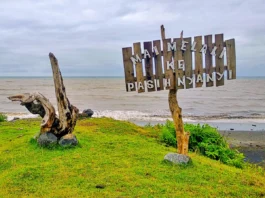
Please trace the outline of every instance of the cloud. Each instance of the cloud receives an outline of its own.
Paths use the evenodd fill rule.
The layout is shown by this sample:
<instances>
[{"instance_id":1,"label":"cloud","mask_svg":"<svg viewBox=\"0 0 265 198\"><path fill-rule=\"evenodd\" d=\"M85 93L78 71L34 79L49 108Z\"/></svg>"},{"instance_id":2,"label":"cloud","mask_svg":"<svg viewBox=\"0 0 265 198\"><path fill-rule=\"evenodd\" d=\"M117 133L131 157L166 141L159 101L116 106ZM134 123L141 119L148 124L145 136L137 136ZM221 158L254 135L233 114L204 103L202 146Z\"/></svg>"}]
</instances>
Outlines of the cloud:
<instances>
[{"instance_id":1,"label":"cloud","mask_svg":"<svg viewBox=\"0 0 265 198\"><path fill-rule=\"evenodd\" d=\"M265 2L261 0L248 1L244 0L215 1L207 0L198 1L190 0L172 0L156 1L148 0L144 1L138 0L130 2L123 0L92 0L88 1L82 0L71 1L67 0L48 0L44 1L26 0L3 0L0 4L0 76L11 75L21 75L26 76L30 75L47 76L51 75L48 53L53 52L59 60L62 72L66 75L93 75L97 76L106 75L123 75L123 67L121 51L122 47L132 46L134 42L150 41L160 39L160 25L164 23L167 37L173 38L179 36L180 32L184 29L184 36L193 36L220 33L224 33L225 39L236 38L238 75L265 75L264 59L265 49L265 30L264 26L265 16Z\"/></svg>"}]
</instances>

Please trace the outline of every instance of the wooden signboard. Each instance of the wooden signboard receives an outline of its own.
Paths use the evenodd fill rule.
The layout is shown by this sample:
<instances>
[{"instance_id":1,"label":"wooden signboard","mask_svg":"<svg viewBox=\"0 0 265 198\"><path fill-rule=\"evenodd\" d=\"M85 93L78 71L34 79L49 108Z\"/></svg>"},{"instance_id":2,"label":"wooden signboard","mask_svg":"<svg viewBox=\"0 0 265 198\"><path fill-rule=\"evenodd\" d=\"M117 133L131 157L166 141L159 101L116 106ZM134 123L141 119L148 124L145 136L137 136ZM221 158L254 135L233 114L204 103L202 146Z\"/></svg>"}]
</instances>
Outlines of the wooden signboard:
<instances>
[{"instance_id":1,"label":"wooden signboard","mask_svg":"<svg viewBox=\"0 0 265 198\"><path fill-rule=\"evenodd\" d=\"M226 74L228 80L236 79L236 62L235 39L225 40L223 34L200 36L183 38L183 30L181 33L180 38L168 39L165 36L165 30L163 24L161 27L161 33L162 41L158 40L146 42L145 41L141 47L141 43L134 43L132 47L123 48L123 57L126 87L127 92L136 91L139 93L157 91L168 89L169 93L168 97L169 107L175 126L178 151L179 154L187 155L188 151L188 145L190 133L185 131L182 116L182 112L177 101L177 90L194 88L220 86L224 85L224 79ZM225 57L227 65L224 64Z\"/></svg>"},{"instance_id":2,"label":"wooden signboard","mask_svg":"<svg viewBox=\"0 0 265 198\"><path fill-rule=\"evenodd\" d=\"M147 92L158 91L166 89L185 89L205 87L220 86L224 85L224 79L226 75L228 80L236 79L236 62L235 41L234 39L224 40L223 34L215 34L217 35L198 36L191 38L179 38L158 40L141 43L134 43L133 48L131 47L122 48L125 77L126 89L128 92L133 91L138 91L138 93ZM224 65L224 61L225 57L227 65Z\"/></svg>"}]
</instances>

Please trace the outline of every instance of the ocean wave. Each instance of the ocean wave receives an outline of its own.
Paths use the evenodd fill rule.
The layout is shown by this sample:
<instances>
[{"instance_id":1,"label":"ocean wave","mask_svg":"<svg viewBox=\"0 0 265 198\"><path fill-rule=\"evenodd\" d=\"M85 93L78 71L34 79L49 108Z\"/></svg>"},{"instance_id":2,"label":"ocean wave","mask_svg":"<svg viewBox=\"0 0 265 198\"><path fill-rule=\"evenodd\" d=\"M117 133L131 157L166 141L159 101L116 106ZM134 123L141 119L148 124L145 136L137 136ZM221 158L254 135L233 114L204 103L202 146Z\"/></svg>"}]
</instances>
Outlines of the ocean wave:
<instances>
[{"instance_id":1,"label":"ocean wave","mask_svg":"<svg viewBox=\"0 0 265 198\"><path fill-rule=\"evenodd\" d=\"M158 122L163 122L167 120L172 120L172 118L169 112L169 111L144 112L138 111L134 111L112 110L102 110L100 111L94 111L94 113L93 117L98 117L96 118L104 117L108 117L119 120L135 121ZM256 120L260 122L265 122L265 114L263 113L257 113L249 112L248 114L244 113L243 115L238 114L228 115L230 114L208 115L197 115L189 114L183 115L183 121L186 122L196 122L203 121L201 122L211 121L215 121L219 120L223 121L242 120L239 122L243 122L249 120ZM28 113L4 113L8 116L8 121L12 120L16 117L20 119L31 118L35 118L39 116Z\"/></svg>"},{"instance_id":2,"label":"ocean wave","mask_svg":"<svg viewBox=\"0 0 265 198\"><path fill-rule=\"evenodd\" d=\"M36 118L39 116L37 115L32 114L20 113L5 113L6 116L7 114L7 121L10 121L14 119L15 118L23 119L32 118Z\"/></svg>"}]
</instances>

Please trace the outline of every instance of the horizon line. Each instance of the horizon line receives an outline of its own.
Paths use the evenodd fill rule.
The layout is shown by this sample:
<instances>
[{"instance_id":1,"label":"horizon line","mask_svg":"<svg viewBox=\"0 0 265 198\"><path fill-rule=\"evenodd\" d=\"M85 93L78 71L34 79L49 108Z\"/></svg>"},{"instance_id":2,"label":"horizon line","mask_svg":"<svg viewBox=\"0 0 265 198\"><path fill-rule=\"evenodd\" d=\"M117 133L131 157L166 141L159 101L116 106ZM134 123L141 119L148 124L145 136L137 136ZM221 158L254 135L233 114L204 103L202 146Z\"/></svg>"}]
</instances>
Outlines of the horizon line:
<instances>
[{"instance_id":1,"label":"horizon line","mask_svg":"<svg viewBox=\"0 0 265 198\"><path fill-rule=\"evenodd\" d=\"M54 77L52 75L46 76L38 76L40 75L32 76L22 76L16 75L14 76L0 76L0 78L9 77L26 77L24 78L28 77L30 78L35 77L50 78ZM126 77L124 76L114 76L116 75L110 76L73 76L65 75L62 77L78 77L76 78L85 77L91 77L93 78L98 77L98 78L102 77L106 78L107 77L113 77L111 78L116 77ZM251 76L241 75L236 76L239 77L265 77L265 75L263 76Z\"/></svg>"}]
</instances>

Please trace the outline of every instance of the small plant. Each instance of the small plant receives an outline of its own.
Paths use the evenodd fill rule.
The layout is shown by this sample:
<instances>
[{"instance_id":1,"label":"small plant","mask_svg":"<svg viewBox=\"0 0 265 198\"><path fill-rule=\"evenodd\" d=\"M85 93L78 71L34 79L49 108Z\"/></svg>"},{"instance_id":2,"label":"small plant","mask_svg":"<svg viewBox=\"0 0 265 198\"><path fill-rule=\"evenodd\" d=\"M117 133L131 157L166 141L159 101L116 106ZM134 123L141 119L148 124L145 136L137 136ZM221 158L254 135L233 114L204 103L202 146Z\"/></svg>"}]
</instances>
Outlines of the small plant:
<instances>
[{"instance_id":1,"label":"small plant","mask_svg":"<svg viewBox=\"0 0 265 198\"><path fill-rule=\"evenodd\" d=\"M1 113L0 114L0 122L3 122L7 120L7 116Z\"/></svg>"},{"instance_id":2,"label":"small plant","mask_svg":"<svg viewBox=\"0 0 265 198\"><path fill-rule=\"evenodd\" d=\"M172 122L168 120L167 120L165 124L166 125L162 125L162 133L160 138L162 141L163 142L167 144L168 145L176 147L176 133L173 122Z\"/></svg>"},{"instance_id":3,"label":"small plant","mask_svg":"<svg viewBox=\"0 0 265 198\"><path fill-rule=\"evenodd\" d=\"M185 130L190 132L189 146L189 150L201 153L203 155L215 160L218 160L226 164L241 168L243 167L244 159L244 155L236 150L230 149L227 142L224 137L220 135L216 129L208 125L204 125L196 124L198 125L190 124L185 124ZM173 122L168 120L162 127L161 132L160 140L168 145L175 147L177 143L176 139L176 135L175 128Z\"/></svg>"}]
</instances>

